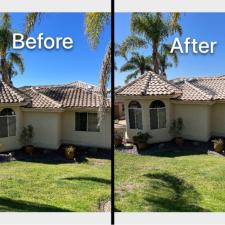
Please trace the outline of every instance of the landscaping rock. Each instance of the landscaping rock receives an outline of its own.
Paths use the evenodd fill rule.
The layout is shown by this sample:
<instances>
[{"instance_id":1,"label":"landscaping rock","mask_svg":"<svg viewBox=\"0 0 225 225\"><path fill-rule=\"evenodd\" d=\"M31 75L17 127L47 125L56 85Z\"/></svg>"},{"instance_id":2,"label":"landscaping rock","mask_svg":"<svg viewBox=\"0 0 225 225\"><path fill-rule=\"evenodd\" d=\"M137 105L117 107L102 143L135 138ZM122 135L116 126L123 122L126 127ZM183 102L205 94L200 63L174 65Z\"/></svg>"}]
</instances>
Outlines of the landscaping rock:
<instances>
[{"instance_id":1,"label":"landscaping rock","mask_svg":"<svg viewBox=\"0 0 225 225\"><path fill-rule=\"evenodd\" d=\"M13 153L8 153L10 154L0 154L0 162L5 162L14 161L15 159L12 154Z\"/></svg>"}]
</instances>

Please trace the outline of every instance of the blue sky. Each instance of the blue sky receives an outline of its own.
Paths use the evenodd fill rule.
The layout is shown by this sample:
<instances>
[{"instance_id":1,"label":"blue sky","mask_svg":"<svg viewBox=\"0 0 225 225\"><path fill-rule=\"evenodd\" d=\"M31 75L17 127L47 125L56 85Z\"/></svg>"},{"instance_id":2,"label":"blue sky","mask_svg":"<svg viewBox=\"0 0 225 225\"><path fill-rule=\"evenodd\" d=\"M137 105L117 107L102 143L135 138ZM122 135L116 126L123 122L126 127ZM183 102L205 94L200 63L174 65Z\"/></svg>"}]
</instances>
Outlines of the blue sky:
<instances>
[{"instance_id":1,"label":"blue sky","mask_svg":"<svg viewBox=\"0 0 225 225\"><path fill-rule=\"evenodd\" d=\"M105 51L110 38L110 23L105 29L101 37L100 44L96 50L91 49L84 31L84 13L46 13L42 15L40 22L36 24L35 28L29 36L37 37L39 33L44 33L44 36L57 37L64 37L68 36L72 38L74 42L74 47L70 50L58 49L60 50L36 50L27 50L29 49L17 50L23 55L25 66L25 71L23 75L18 74L13 80L14 86L33 85L56 84L71 82L77 80L79 80L94 84L98 84L100 70ZM23 30L24 24L24 18L25 14L21 13L12 13L12 20L13 28L19 31Z\"/></svg>"},{"instance_id":2,"label":"blue sky","mask_svg":"<svg viewBox=\"0 0 225 225\"><path fill-rule=\"evenodd\" d=\"M225 26L224 28L225 20L225 13L183 13L180 22L183 29L183 36L179 39L183 42L186 37L194 38L198 41L217 41L217 45L214 54L202 55L200 54L194 55L190 53L185 55L179 55L179 62L177 67L174 67L167 70L167 75L168 79L172 79L178 77L208 76L212 76L216 75L225 74ZM121 43L130 33L130 13L117 13L115 17L115 35L116 43ZM115 85L122 85L127 74L116 71L115 74ZM116 61L118 68L124 63L123 59L117 56ZM151 51L150 47L149 49L142 49L138 51L147 56ZM165 41L171 43L178 34Z\"/></svg>"}]
</instances>

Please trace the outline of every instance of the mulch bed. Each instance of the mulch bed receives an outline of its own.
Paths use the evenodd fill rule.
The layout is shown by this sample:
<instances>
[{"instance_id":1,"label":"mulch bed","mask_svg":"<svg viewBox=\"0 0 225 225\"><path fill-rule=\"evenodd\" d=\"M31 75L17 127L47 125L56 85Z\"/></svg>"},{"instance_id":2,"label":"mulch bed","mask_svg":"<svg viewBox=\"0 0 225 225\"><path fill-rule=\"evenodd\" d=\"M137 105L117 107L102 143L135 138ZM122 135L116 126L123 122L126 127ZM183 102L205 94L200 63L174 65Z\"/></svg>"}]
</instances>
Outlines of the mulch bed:
<instances>
[{"instance_id":1,"label":"mulch bed","mask_svg":"<svg viewBox=\"0 0 225 225\"><path fill-rule=\"evenodd\" d=\"M32 155L29 155L22 150L17 150L12 152L0 153L0 163L3 162L16 161L14 160L23 161L35 162L46 163L51 163L55 164L62 163L80 163L85 162L87 161L87 157L103 159L111 159L111 151L106 149L89 148L81 147L77 147L76 145L75 156L75 160L67 160L65 157L65 147L69 146L67 145L63 145L57 150L52 150L40 148L35 148L35 149Z\"/></svg>"},{"instance_id":2,"label":"mulch bed","mask_svg":"<svg viewBox=\"0 0 225 225\"><path fill-rule=\"evenodd\" d=\"M144 150L140 151L138 151L136 144L135 146L134 144L132 148L127 148L124 145L116 148L115 150L117 151L126 152L131 154L142 155L165 156L171 157L174 156L182 155L197 154L207 154L213 151L214 153L212 143L211 141L205 142L201 142L195 141L185 140L184 145L180 147L176 145L174 141L166 142L155 144L150 144L148 148Z\"/></svg>"}]
</instances>

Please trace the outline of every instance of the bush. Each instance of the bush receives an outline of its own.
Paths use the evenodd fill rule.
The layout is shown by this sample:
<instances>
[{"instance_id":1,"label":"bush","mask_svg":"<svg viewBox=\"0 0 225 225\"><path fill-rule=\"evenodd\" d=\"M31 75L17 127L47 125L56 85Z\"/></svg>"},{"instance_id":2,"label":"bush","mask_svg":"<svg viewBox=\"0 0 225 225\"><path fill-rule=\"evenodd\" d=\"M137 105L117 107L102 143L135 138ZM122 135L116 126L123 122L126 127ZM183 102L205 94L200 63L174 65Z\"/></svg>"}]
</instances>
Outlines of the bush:
<instances>
[{"instance_id":1,"label":"bush","mask_svg":"<svg viewBox=\"0 0 225 225\"><path fill-rule=\"evenodd\" d=\"M75 147L71 145L71 146L66 147L65 149L65 153L66 159L70 160L74 160L75 156Z\"/></svg>"},{"instance_id":2,"label":"bush","mask_svg":"<svg viewBox=\"0 0 225 225\"><path fill-rule=\"evenodd\" d=\"M147 133L138 132L136 136L133 136L133 139L134 143L146 143L149 141L147 140L153 137L148 134L150 133L145 132Z\"/></svg>"},{"instance_id":3,"label":"bush","mask_svg":"<svg viewBox=\"0 0 225 225\"><path fill-rule=\"evenodd\" d=\"M170 128L170 133L175 137L180 137L182 134L183 129L184 125L183 124L183 119L181 118L176 119L178 120L173 120Z\"/></svg>"},{"instance_id":4,"label":"bush","mask_svg":"<svg viewBox=\"0 0 225 225\"><path fill-rule=\"evenodd\" d=\"M31 125L26 126L28 127L24 127L21 133L20 137L20 141L23 146L25 146L32 145L32 141L34 136L33 126Z\"/></svg>"}]
</instances>

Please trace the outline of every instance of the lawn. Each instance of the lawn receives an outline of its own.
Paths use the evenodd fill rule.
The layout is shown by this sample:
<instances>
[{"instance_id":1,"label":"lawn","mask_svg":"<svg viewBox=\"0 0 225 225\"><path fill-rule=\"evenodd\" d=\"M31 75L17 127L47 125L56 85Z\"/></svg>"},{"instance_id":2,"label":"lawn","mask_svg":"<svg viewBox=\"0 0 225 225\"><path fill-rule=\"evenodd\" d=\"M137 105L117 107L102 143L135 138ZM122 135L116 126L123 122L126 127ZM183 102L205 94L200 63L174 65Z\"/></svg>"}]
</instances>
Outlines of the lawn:
<instances>
[{"instance_id":1,"label":"lawn","mask_svg":"<svg viewBox=\"0 0 225 225\"><path fill-rule=\"evenodd\" d=\"M32 162L16 161L0 163L0 187L0 211L47 212L92 212L99 211L99 202L111 199L110 198L110 160L87 158L87 162L81 163L48 163Z\"/></svg>"},{"instance_id":2,"label":"lawn","mask_svg":"<svg viewBox=\"0 0 225 225\"><path fill-rule=\"evenodd\" d=\"M148 211L153 212L175 212L200 211L225 212L225 157L203 154L168 154L155 156L145 155L137 155L120 152L115 152L115 188L116 192L115 201L116 211L131 212L135 211L144 212Z\"/></svg>"}]
</instances>

